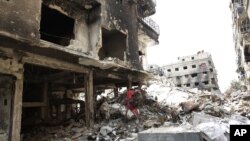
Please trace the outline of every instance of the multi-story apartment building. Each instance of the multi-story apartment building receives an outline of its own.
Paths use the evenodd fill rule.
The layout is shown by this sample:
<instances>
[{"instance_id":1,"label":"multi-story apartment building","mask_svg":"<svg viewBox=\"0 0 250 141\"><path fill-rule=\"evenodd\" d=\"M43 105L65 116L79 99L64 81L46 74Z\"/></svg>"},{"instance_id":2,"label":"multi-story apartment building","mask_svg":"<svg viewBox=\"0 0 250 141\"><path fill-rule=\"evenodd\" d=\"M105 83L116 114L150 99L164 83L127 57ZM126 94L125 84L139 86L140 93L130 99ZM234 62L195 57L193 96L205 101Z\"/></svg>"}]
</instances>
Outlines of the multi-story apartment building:
<instances>
[{"instance_id":1,"label":"multi-story apartment building","mask_svg":"<svg viewBox=\"0 0 250 141\"><path fill-rule=\"evenodd\" d=\"M232 10L233 30L233 38L235 46L235 49L237 57L236 61L237 65L237 71L239 79L242 83L242 85L246 86L249 90L250 86L249 82L250 78L250 27L249 16L250 12L249 5L249 0L232 0L230 4L231 12Z\"/></svg>"},{"instance_id":2,"label":"multi-story apartment building","mask_svg":"<svg viewBox=\"0 0 250 141\"><path fill-rule=\"evenodd\" d=\"M197 53L197 54L189 56L180 57L178 58L178 62L164 66L163 67L165 77L166 77L171 80L176 87L180 87L189 89L190 88L197 88L201 90L215 91L219 91L219 89L217 77L217 73L210 54L203 51L201 51Z\"/></svg>"},{"instance_id":3,"label":"multi-story apartment building","mask_svg":"<svg viewBox=\"0 0 250 141\"><path fill-rule=\"evenodd\" d=\"M116 87L137 85L142 82L147 78L147 74L143 70L143 63L146 56L146 47L158 44L159 28L155 22L149 18L155 11L156 4L154 0L45 0L0 0L0 111L0 141L20 141L21 128L24 129L26 124L33 125L37 121L44 121L48 122L52 119L66 119L75 114L84 113L87 127L93 126L94 120L94 108L96 96L96 91L100 89L112 88L117 89ZM73 98L82 93L85 93L85 101L77 100Z\"/></svg>"}]
</instances>

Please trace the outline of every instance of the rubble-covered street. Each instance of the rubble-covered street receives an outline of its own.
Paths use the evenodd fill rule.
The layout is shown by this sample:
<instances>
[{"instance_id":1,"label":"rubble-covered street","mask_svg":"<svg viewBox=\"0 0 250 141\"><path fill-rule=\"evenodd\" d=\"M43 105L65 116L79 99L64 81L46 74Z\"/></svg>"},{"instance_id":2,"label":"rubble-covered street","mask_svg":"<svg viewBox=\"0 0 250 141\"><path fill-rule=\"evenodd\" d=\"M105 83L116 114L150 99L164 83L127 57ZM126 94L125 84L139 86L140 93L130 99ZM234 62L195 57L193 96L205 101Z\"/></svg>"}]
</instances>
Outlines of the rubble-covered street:
<instances>
[{"instance_id":1,"label":"rubble-covered street","mask_svg":"<svg viewBox=\"0 0 250 141\"><path fill-rule=\"evenodd\" d=\"M250 107L250 95L246 92L239 90L229 89L226 94L222 94L194 89L186 90L182 88L172 87L170 83L163 77L159 77L155 80L150 82L149 86L142 86L142 93L136 93L141 96L136 96L136 107L138 108L139 112L138 116L126 108L125 100L127 93L125 89L121 90L118 97L114 97L114 93L111 91L107 91L99 96L98 97L98 101L101 106L96 108L98 115L98 121L91 130L87 130L84 126L85 125L84 121L78 118L67 121L61 125L50 127L46 126L32 129L32 132L24 136L24 140L32 141L35 140L43 141L54 140L77 141L87 140L94 141L138 141L138 133L145 130L154 130L154 128L165 129L171 129L171 131L190 131L194 130L200 132L202 136L210 141L229 141L229 124L250 124Z\"/></svg>"}]
</instances>

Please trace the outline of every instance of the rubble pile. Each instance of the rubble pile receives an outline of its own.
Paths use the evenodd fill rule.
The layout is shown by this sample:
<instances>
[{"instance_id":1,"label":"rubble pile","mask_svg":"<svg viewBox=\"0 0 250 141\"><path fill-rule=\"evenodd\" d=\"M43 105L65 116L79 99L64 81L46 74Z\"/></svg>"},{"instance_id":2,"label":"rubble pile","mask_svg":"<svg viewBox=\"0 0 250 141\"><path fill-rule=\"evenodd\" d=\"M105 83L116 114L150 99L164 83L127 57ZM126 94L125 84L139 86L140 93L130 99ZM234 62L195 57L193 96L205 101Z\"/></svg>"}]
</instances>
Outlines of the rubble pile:
<instances>
[{"instance_id":1,"label":"rubble pile","mask_svg":"<svg viewBox=\"0 0 250 141\"><path fill-rule=\"evenodd\" d=\"M187 127L187 124L194 128L199 130L206 136L206 140L217 141L229 141L229 125L234 124L250 124L250 120L249 108L250 104L249 99L250 96L248 92L240 90L231 90L225 94L222 94L215 92L202 91L197 89L186 89L182 88L170 87L172 83L165 80L161 81L157 80L152 82L148 88L148 92L152 99L156 99L161 105L165 105L175 110L175 114L178 116L177 119L178 126Z\"/></svg>"},{"instance_id":2,"label":"rubble pile","mask_svg":"<svg viewBox=\"0 0 250 141\"><path fill-rule=\"evenodd\" d=\"M51 127L45 126L37 128L26 134L23 138L24 140L31 141L36 140L40 141L55 140L63 140L68 141L75 140L112 141L114 140L119 141L123 140L130 141L136 140L138 132L154 127L158 127L162 125L167 119L170 112L168 108L164 107L160 107L157 101L147 98L145 91L135 90L135 96L129 101L132 105L136 107L134 110L131 110L127 107L126 98L127 91L122 92L118 97L111 98L105 97L98 98L96 110L96 123L92 129L87 130L87 129L83 120L72 119L64 123L59 126L55 126ZM137 113L136 115L135 110ZM81 118L84 119L84 117Z\"/></svg>"},{"instance_id":3,"label":"rubble pile","mask_svg":"<svg viewBox=\"0 0 250 141\"><path fill-rule=\"evenodd\" d=\"M120 91L119 97L108 98L110 97L102 97L98 99L96 109L96 119L97 123L90 129L85 128L85 124L83 120L77 120L73 119L57 127L43 127L37 128L25 136L25 140L45 140L61 140L70 141L74 140L111 141L132 141L137 140L137 133L146 129L162 127L171 128L175 127L178 128L180 127L186 130L197 130L201 132L207 140L216 141L229 141L229 124L250 124L250 114L249 110L250 102L250 95L246 92L233 90L225 95L214 92L203 91L196 89L187 89L172 87L171 83L164 80L151 81L149 87L143 86L142 89L135 89L133 94L131 90L125 91ZM132 99L127 98L134 95Z\"/></svg>"}]
</instances>

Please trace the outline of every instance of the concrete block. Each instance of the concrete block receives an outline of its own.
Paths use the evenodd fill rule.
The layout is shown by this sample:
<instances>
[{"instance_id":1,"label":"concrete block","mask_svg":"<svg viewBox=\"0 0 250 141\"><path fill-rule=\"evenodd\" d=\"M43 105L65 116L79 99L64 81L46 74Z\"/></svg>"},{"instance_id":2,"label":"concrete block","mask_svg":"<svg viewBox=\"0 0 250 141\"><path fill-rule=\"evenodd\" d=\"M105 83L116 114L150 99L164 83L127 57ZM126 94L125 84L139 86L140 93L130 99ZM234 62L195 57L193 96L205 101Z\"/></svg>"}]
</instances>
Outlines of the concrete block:
<instances>
[{"instance_id":1,"label":"concrete block","mask_svg":"<svg viewBox=\"0 0 250 141\"><path fill-rule=\"evenodd\" d=\"M153 128L139 133L138 136L138 141L203 141L202 136L201 138L201 133L198 131L193 130L189 130L179 127L165 127L163 128Z\"/></svg>"}]
</instances>

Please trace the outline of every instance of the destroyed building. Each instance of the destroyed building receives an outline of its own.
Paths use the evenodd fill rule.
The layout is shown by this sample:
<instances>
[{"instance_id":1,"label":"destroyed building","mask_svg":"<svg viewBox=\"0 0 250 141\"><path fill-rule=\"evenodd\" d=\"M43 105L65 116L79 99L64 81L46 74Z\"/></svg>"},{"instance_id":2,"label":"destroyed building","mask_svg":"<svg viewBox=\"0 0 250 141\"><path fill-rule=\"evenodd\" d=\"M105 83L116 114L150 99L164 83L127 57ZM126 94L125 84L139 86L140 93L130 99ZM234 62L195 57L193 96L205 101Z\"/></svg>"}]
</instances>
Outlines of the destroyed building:
<instances>
[{"instance_id":1,"label":"destroyed building","mask_svg":"<svg viewBox=\"0 0 250 141\"><path fill-rule=\"evenodd\" d=\"M203 51L199 51L197 54L189 56L180 57L178 58L178 62L173 64L163 66L164 73L165 77L166 77L171 80L173 84L177 87L192 88L197 88L203 90L214 91L218 91L219 89L217 77L217 73L215 69L215 67L212 60L211 54L208 53Z\"/></svg>"},{"instance_id":2,"label":"destroyed building","mask_svg":"<svg viewBox=\"0 0 250 141\"><path fill-rule=\"evenodd\" d=\"M249 90L250 76L250 35L250 25L249 18L250 10L248 7L250 6L249 4L249 0L232 0L230 4L230 8L232 12L233 30L233 37L236 55L237 56L236 60L237 68L236 72L238 73L238 77L241 82L241 84L247 86Z\"/></svg>"},{"instance_id":3,"label":"destroyed building","mask_svg":"<svg viewBox=\"0 0 250 141\"><path fill-rule=\"evenodd\" d=\"M156 4L154 0L75 0L68 1L57 0L0 0L0 17L1 21L0 28L0 136L0 141L20 141L21 135L26 133L31 126L39 125L53 121L61 121L65 120L84 112L84 119L87 127L91 127L94 123L95 115L94 107L95 107L96 92L107 88L117 90L118 87L129 87L137 85L143 82L147 78L147 74L143 70L143 66L146 55L146 47L158 44L159 28L157 24L148 17L155 13L155 8ZM83 95L83 99L78 97Z\"/></svg>"},{"instance_id":4,"label":"destroyed building","mask_svg":"<svg viewBox=\"0 0 250 141\"><path fill-rule=\"evenodd\" d=\"M148 66L146 70L154 75L163 76L163 72L164 73L161 67L155 64L152 64L148 65Z\"/></svg>"}]
</instances>

